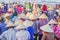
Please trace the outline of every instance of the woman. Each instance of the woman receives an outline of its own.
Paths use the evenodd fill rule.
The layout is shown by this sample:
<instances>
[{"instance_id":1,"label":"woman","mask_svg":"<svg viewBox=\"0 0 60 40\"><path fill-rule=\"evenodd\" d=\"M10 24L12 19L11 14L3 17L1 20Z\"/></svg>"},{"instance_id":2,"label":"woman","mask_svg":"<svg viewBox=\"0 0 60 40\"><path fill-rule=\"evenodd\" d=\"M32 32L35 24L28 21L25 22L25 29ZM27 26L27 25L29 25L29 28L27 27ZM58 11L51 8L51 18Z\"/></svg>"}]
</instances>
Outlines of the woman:
<instances>
[{"instance_id":1,"label":"woman","mask_svg":"<svg viewBox=\"0 0 60 40\"><path fill-rule=\"evenodd\" d=\"M55 38L56 40L60 40L60 16L58 19L58 25L54 26L53 29L53 30L55 34Z\"/></svg>"},{"instance_id":2,"label":"woman","mask_svg":"<svg viewBox=\"0 0 60 40\"><path fill-rule=\"evenodd\" d=\"M33 22L28 20L24 20L26 21L23 23L27 28L27 30L30 34L30 40L34 40L33 35L34 37L34 30L32 24L33 26Z\"/></svg>"},{"instance_id":3,"label":"woman","mask_svg":"<svg viewBox=\"0 0 60 40\"><path fill-rule=\"evenodd\" d=\"M15 27L13 23L12 22L8 22L7 27L6 25L7 30L0 35L0 39L3 40L16 40L16 36L15 38L16 32L14 28Z\"/></svg>"},{"instance_id":4,"label":"woman","mask_svg":"<svg viewBox=\"0 0 60 40\"><path fill-rule=\"evenodd\" d=\"M45 25L39 28L42 30L43 35L41 40L54 40L54 35L53 31L49 25Z\"/></svg>"},{"instance_id":5,"label":"woman","mask_svg":"<svg viewBox=\"0 0 60 40\"><path fill-rule=\"evenodd\" d=\"M19 30L17 31L16 36L16 40L30 40L30 33L26 30L24 30L28 27L26 27L22 24L20 24L15 28Z\"/></svg>"}]
</instances>

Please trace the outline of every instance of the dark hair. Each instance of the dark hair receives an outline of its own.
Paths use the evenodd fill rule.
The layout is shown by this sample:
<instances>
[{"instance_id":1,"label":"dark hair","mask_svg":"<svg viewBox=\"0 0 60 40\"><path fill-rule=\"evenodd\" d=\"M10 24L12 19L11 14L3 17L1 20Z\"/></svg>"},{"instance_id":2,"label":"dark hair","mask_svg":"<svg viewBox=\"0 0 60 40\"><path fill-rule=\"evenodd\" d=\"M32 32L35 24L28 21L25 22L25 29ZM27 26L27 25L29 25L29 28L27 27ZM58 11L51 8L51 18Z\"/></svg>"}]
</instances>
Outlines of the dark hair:
<instances>
[{"instance_id":1,"label":"dark hair","mask_svg":"<svg viewBox=\"0 0 60 40\"><path fill-rule=\"evenodd\" d=\"M3 22L4 20L1 16L0 22Z\"/></svg>"}]
</instances>

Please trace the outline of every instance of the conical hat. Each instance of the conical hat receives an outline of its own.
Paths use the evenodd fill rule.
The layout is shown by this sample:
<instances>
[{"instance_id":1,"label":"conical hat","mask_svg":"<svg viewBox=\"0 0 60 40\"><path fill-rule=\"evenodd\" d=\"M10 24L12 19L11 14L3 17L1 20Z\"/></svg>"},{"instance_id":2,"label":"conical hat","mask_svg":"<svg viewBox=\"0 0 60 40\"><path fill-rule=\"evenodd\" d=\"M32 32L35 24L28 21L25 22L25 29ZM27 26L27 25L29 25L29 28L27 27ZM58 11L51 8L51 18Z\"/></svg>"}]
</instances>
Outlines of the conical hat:
<instances>
[{"instance_id":1,"label":"conical hat","mask_svg":"<svg viewBox=\"0 0 60 40\"><path fill-rule=\"evenodd\" d=\"M28 12L26 15L26 16L28 19L31 14L31 12Z\"/></svg>"},{"instance_id":2,"label":"conical hat","mask_svg":"<svg viewBox=\"0 0 60 40\"><path fill-rule=\"evenodd\" d=\"M29 17L30 20L36 20L38 18L33 14L32 13Z\"/></svg>"},{"instance_id":3,"label":"conical hat","mask_svg":"<svg viewBox=\"0 0 60 40\"><path fill-rule=\"evenodd\" d=\"M48 17L47 18L46 14L42 14L39 18L40 19L47 19Z\"/></svg>"},{"instance_id":4,"label":"conical hat","mask_svg":"<svg viewBox=\"0 0 60 40\"><path fill-rule=\"evenodd\" d=\"M28 28L23 25L24 24L19 24L16 28L17 29L23 29Z\"/></svg>"},{"instance_id":5,"label":"conical hat","mask_svg":"<svg viewBox=\"0 0 60 40\"><path fill-rule=\"evenodd\" d=\"M22 20L19 20L15 21L14 25L16 25L16 26L23 23L23 21Z\"/></svg>"},{"instance_id":6,"label":"conical hat","mask_svg":"<svg viewBox=\"0 0 60 40\"><path fill-rule=\"evenodd\" d=\"M52 19L47 23L50 24L56 24L58 23L54 20Z\"/></svg>"},{"instance_id":7,"label":"conical hat","mask_svg":"<svg viewBox=\"0 0 60 40\"><path fill-rule=\"evenodd\" d=\"M14 24L10 21L8 22L6 27L11 27L12 26L13 28Z\"/></svg>"},{"instance_id":8,"label":"conical hat","mask_svg":"<svg viewBox=\"0 0 60 40\"><path fill-rule=\"evenodd\" d=\"M26 15L24 13L20 13L22 14L18 15L18 18L26 18Z\"/></svg>"},{"instance_id":9,"label":"conical hat","mask_svg":"<svg viewBox=\"0 0 60 40\"><path fill-rule=\"evenodd\" d=\"M53 31L50 27L49 25L45 25L41 27L40 28L40 29L46 32L53 33Z\"/></svg>"},{"instance_id":10,"label":"conical hat","mask_svg":"<svg viewBox=\"0 0 60 40\"><path fill-rule=\"evenodd\" d=\"M6 13L4 16L4 18L10 16L10 14Z\"/></svg>"},{"instance_id":11,"label":"conical hat","mask_svg":"<svg viewBox=\"0 0 60 40\"><path fill-rule=\"evenodd\" d=\"M24 20L26 21L23 23L26 27L32 26L33 24L33 22L28 20Z\"/></svg>"},{"instance_id":12,"label":"conical hat","mask_svg":"<svg viewBox=\"0 0 60 40\"><path fill-rule=\"evenodd\" d=\"M16 4L12 5L15 7L18 5Z\"/></svg>"},{"instance_id":13,"label":"conical hat","mask_svg":"<svg viewBox=\"0 0 60 40\"><path fill-rule=\"evenodd\" d=\"M53 10L53 7L51 6L47 9L49 10Z\"/></svg>"}]
</instances>

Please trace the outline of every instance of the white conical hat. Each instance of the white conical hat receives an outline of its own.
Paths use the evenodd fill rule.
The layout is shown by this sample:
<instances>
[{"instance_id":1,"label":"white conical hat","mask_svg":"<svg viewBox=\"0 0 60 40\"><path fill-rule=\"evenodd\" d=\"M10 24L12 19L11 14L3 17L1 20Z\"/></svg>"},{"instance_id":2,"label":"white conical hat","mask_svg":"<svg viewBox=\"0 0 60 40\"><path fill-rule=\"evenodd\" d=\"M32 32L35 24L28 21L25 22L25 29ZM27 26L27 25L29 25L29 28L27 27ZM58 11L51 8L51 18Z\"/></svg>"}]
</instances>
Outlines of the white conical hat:
<instances>
[{"instance_id":1,"label":"white conical hat","mask_svg":"<svg viewBox=\"0 0 60 40\"><path fill-rule=\"evenodd\" d=\"M47 23L50 24L56 24L58 23L54 20L52 19Z\"/></svg>"},{"instance_id":2,"label":"white conical hat","mask_svg":"<svg viewBox=\"0 0 60 40\"><path fill-rule=\"evenodd\" d=\"M34 20L38 18L33 14L32 13L29 17L30 20Z\"/></svg>"},{"instance_id":3,"label":"white conical hat","mask_svg":"<svg viewBox=\"0 0 60 40\"><path fill-rule=\"evenodd\" d=\"M47 9L49 10L53 10L53 7L51 6Z\"/></svg>"},{"instance_id":4,"label":"white conical hat","mask_svg":"<svg viewBox=\"0 0 60 40\"><path fill-rule=\"evenodd\" d=\"M26 21L23 23L26 27L32 26L33 24L33 22L28 20L24 20Z\"/></svg>"},{"instance_id":5,"label":"white conical hat","mask_svg":"<svg viewBox=\"0 0 60 40\"><path fill-rule=\"evenodd\" d=\"M23 25L24 24L19 24L16 28L17 29L21 29L28 28Z\"/></svg>"},{"instance_id":6,"label":"white conical hat","mask_svg":"<svg viewBox=\"0 0 60 40\"><path fill-rule=\"evenodd\" d=\"M6 27L10 27L15 25L10 21L9 21L6 26Z\"/></svg>"},{"instance_id":7,"label":"white conical hat","mask_svg":"<svg viewBox=\"0 0 60 40\"><path fill-rule=\"evenodd\" d=\"M45 25L41 27L40 28L40 29L46 32L54 33L53 32L53 31L50 27L49 25Z\"/></svg>"},{"instance_id":8,"label":"white conical hat","mask_svg":"<svg viewBox=\"0 0 60 40\"><path fill-rule=\"evenodd\" d=\"M14 24L14 25L18 26L17 25L24 23L23 22L22 20L16 20Z\"/></svg>"},{"instance_id":9,"label":"white conical hat","mask_svg":"<svg viewBox=\"0 0 60 40\"><path fill-rule=\"evenodd\" d=\"M39 18L39 19L43 18L41 19L47 19L48 17L47 18L46 14L42 14Z\"/></svg>"},{"instance_id":10,"label":"white conical hat","mask_svg":"<svg viewBox=\"0 0 60 40\"><path fill-rule=\"evenodd\" d=\"M17 4L12 5L15 6L17 6Z\"/></svg>"},{"instance_id":11,"label":"white conical hat","mask_svg":"<svg viewBox=\"0 0 60 40\"><path fill-rule=\"evenodd\" d=\"M28 17L29 19L29 16L33 13L29 12L26 14L27 19Z\"/></svg>"},{"instance_id":12,"label":"white conical hat","mask_svg":"<svg viewBox=\"0 0 60 40\"><path fill-rule=\"evenodd\" d=\"M10 16L10 14L6 13L4 16L4 18Z\"/></svg>"},{"instance_id":13,"label":"white conical hat","mask_svg":"<svg viewBox=\"0 0 60 40\"><path fill-rule=\"evenodd\" d=\"M24 13L20 13L22 14L18 15L18 18L26 18L26 15Z\"/></svg>"}]
</instances>

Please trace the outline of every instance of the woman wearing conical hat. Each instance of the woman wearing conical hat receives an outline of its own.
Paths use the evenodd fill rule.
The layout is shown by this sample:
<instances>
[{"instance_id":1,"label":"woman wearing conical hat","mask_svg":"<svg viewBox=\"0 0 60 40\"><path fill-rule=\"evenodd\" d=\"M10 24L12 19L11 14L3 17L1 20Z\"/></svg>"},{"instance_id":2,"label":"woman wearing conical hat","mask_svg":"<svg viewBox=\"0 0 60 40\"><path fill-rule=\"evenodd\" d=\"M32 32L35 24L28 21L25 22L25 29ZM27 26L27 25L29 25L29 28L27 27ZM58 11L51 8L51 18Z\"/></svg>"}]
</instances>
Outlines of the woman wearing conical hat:
<instances>
[{"instance_id":1,"label":"woman wearing conical hat","mask_svg":"<svg viewBox=\"0 0 60 40\"><path fill-rule=\"evenodd\" d=\"M38 19L37 21L38 16L37 18L38 14L37 16L35 14L32 14L29 16L29 20L33 21L33 26L35 35L34 33L34 39L37 40L37 36L38 30Z\"/></svg>"},{"instance_id":2,"label":"woman wearing conical hat","mask_svg":"<svg viewBox=\"0 0 60 40\"><path fill-rule=\"evenodd\" d=\"M45 25L39 28L43 31L42 32L43 35L41 40L54 40L54 35L53 31L49 25Z\"/></svg>"},{"instance_id":3,"label":"woman wearing conical hat","mask_svg":"<svg viewBox=\"0 0 60 40\"><path fill-rule=\"evenodd\" d=\"M10 14L6 13L4 16L5 23L9 23L7 22L11 21L10 16Z\"/></svg>"},{"instance_id":4,"label":"woman wearing conical hat","mask_svg":"<svg viewBox=\"0 0 60 40\"><path fill-rule=\"evenodd\" d=\"M16 35L15 37L16 33L16 32L14 28L15 27L13 23L9 21L6 26L7 30L0 35L0 39L3 40L16 40Z\"/></svg>"},{"instance_id":5,"label":"woman wearing conical hat","mask_svg":"<svg viewBox=\"0 0 60 40\"><path fill-rule=\"evenodd\" d=\"M39 27L40 27L46 24L47 24L48 20L48 16L47 18L46 14L42 14L39 18L39 26L38 28L40 31Z\"/></svg>"},{"instance_id":6,"label":"woman wearing conical hat","mask_svg":"<svg viewBox=\"0 0 60 40\"><path fill-rule=\"evenodd\" d=\"M56 40L60 40L60 18L59 16L58 22L59 23L52 28L54 32L55 36L55 38Z\"/></svg>"},{"instance_id":7,"label":"woman wearing conical hat","mask_svg":"<svg viewBox=\"0 0 60 40\"><path fill-rule=\"evenodd\" d=\"M33 35L34 37L34 31L33 26L33 22L29 20L25 20L23 24L24 25L27 27L27 31L29 31L30 35L30 40L34 40Z\"/></svg>"},{"instance_id":8,"label":"woman wearing conical hat","mask_svg":"<svg viewBox=\"0 0 60 40\"><path fill-rule=\"evenodd\" d=\"M43 15L39 16L39 22L43 24L41 26L46 24L48 20L48 16L45 14L41 14Z\"/></svg>"},{"instance_id":9,"label":"woman wearing conical hat","mask_svg":"<svg viewBox=\"0 0 60 40\"><path fill-rule=\"evenodd\" d=\"M30 33L26 30L24 30L28 27L24 26L26 25L20 24L15 28L18 30L16 34L16 39L19 40L30 40Z\"/></svg>"},{"instance_id":10,"label":"woman wearing conical hat","mask_svg":"<svg viewBox=\"0 0 60 40\"><path fill-rule=\"evenodd\" d=\"M38 25L39 37L40 39L38 40L42 40L41 39L42 34L40 29L39 28L42 26L47 24L48 22L48 16L47 18L46 14L43 14L39 16L39 20Z\"/></svg>"},{"instance_id":11,"label":"woman wearing conical hat","mask_svg":"<svg viewBox=\"0 0 60 40\"><path fill-rule=\"evenodd\" d=\"M54 19L55 16L56 18L56 12L54 12L54 9L51 5L48 9L48 11L47 15L49 18L49 20Z\"/></svg>"}]
</instances>

